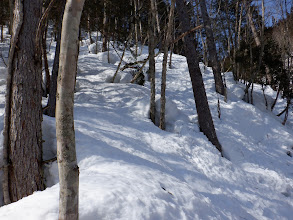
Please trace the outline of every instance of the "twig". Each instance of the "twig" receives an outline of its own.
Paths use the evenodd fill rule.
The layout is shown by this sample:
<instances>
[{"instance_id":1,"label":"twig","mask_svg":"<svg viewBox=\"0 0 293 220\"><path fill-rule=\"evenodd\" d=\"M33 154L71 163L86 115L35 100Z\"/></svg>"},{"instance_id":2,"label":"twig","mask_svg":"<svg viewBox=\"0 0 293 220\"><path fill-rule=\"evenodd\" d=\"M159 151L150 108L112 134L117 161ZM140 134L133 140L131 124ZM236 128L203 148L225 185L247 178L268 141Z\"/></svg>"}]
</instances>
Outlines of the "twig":
<instances>
[{"instance_id":1,"label":"twig","mask_svg":"<svg viewBox=\"0 0 293 220\"><path fill-rule=\"evenodd\" d=\"M57 160L57 157L52 158L47 160L45 160L41 163L46 164L53 162Z\"/></svg>"},{"instance_id":2,"label":"twig","mask_svg":"<svg viewBox=\"0 0 293 220\"><path fill-rule=\"evenodd\" d=\"M120 67L123 60L123 59L126 49L127 44L125 44L122 56L121 57L119 64L117 67L116 71L113 77L111 82L114 83L116 77Z\"/></svg>"},{"instance_id":3,"label":"twig","mask_svg":"<svg viewBox=\"0 0 293 220\"><path fill-rule=\"evenodd\" d=\"M3 62L7 69L8 65L6 63L2 54L2 51L0 54L0 58L1 58Z\"/></svg>"},{"instance_id":4,"label":"twig","mask_svg":"<svg viewBox=\"0 0 293 220\"><path fill-rule=\"evenodd\" d=\"M187 35L203 27L204 26L201 25L197 26L182 34L173 41L169 44L171 45L172 44L174 44L179 41L179 40L183 38Z\"/></svg>"},{"instance_id":5,"label":"twig","mask_svg":"<svg viewBox=\"0 0 293 220\"><path fill-rule=\"evenodd\" d=\"M145 58L142 66L131 81L130 83L134 83L134 81L138 78L142 71L144 67L149 59L149 55L146 59ZM157 57L161 52L160 51L154 56Z\"/></svg>"},{"instance_id":6,"label":"twig","mask_svg":"<svg viewBox=\"0 0 293 220\"><path fill-rule=\"evenodd\" d=\"M44 22L47 18L49 14L49 13L53 6L56 0L51 0L51 2L49 4L47 8L43 14L39 22L36 34L35 42L37 54L41 51L39 47L40 47L39 40L41 36L42 27L44 24Z\"/></svg>"}]
</instances>

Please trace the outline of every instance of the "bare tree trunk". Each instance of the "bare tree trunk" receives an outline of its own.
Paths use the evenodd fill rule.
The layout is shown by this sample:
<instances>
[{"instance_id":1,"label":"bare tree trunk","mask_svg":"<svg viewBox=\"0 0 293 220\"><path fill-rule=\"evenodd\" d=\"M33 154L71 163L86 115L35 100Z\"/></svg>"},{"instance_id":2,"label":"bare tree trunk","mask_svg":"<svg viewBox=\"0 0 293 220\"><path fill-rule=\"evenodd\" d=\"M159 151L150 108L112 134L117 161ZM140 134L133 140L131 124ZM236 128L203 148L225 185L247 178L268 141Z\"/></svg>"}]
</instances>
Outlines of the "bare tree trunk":
<instances>
[{"instance_id":1,"label":"bare tree trunk","mask_svg":"<svg viewBox=\"0 0 293 220\"><path fill-rule=\"evenodd\" d=\"M174 17L175 1L176 0L172 0L171 3L170 9L169 16L168 24L165 38L164 47L164 53L162 69L161 91L161 103L160 120L159 127L163 130L165 130L165 107L166 99L165 95L166 87L166 79L167 67L168 51L168 47L171 41L171 37L172 27Z\"/></svg>"},{"instance_id":2,"label":"bare tree trunk","mask_svg":"<svg viewBox=\"0 0 293 220\"><path fill-rule=\"evenodd\" d=\"M9 26L9 34L12 36L13 33L12 33L14 18L13 20L14 14L14 4L15 0L9 0L9 9L10 13Z\"/></svg>"},{"instance_id":3,"label":"bare tree trunk","mask_svg":"<svg viewBox=\"0 0 293 220\"><path fill-rule=\"evenodd\" d=\"M235 19L234 33L235 31L234 40L233 57L233 76L235 81L237 82L238 80L237 65L236 60L236 56L237 46L238 48L237 43L237 38L238 34L237 36L238 24L238 20L239 4L240 0L238 0L236 3L235 15L236 21Z\"/></svg>"},{"instance_id":4,"label":"bare tree trunk","mask_svg":"<svg viewBox=\"0 0 293 220\"><path fill-rule=\"evenodd\" d=\"M278 89L275 100L274 101L271 107L271 111L273 111L274 108L278 99L280 91L280 88L278 88Z\"/></svg>"},{"instance_id":5,"label":"bare tree trunk","mask_svg":"<svg viewBox=\"0 0 293 220\"><path fill-rule=\"evenodd\" d=\"M149 38L148 36L149 42L149 75L151 87L150 107L150 119L151 119L154 124L155 122L155 115L156 111L155 104L155 93L156 95L155 86L155 50L154 52L155 46L155 36L154 32L155 24L155 6L154 1L156 0L151 0L150 4L150 8L149 12L148 21L149 25L148 32Z\"/></svg>"},{"instance_id":6,"label":"bare tree trunk","mask_svg":"<svg viewBox=\"0 0 293 220\"><path fill-rule=\"evenodd\" d=\"M237 43L235 44L236 49L239 49L240 45L241 27L242 21L242 17L244 5L242 2L241 6L239 20L237 24L238 31L234 32L237 33ZM239 64L237 62L236 67L236 79L239 80L240 76ZM235 50L235 55L234 60L236 60L236 52Z\"/></svg>"},{"instance_id":7,"label":"bare tree trunk","mask_svg":"<svg viewBox=\"0 0 293 220\"><path fill-rule=\"evenodd\" d=\"M264 45L263 38L261 35L262 39L259 37L254 24L252 17L252 9L250 6L251 0L247 0L249 1L246 1L246 5L247 15L251 31L252 31L256 46L261 48L261 53L263 50ZM265 65L266 78L269 85L270 84L271 84L272 79L270 73L270 71L267 65ZM253 83L255 76L252 76L251 78L251 82L246 86L245 92L246 94L251 84ZM262 2L262 7L263 25L264 23L264 2ZM259 66L261 64L262 58L262 54L261 54L259 62ZM264 28L264 27L265 26L261 27Z\"/></svg>"},{"instance_id":8,"label":"bare tree trunk","mask_svg":"<svg viewBox=\"0 0 293 220\"><path fill-rule=\"evenodd\" d=\"M31 194L35 191L44 189L42 162L42 138L41 125L42 119L41 98L41 54L35 49L41 45L35 45L35 38L37 29L41 14L42 0L37 0L26 1L16 0L15 7L11 44L9 56L7 85L6 92L6 97L5 114L3 135L4 135L3 149L4 157L4 179L3 184L4 204L17 201L22 198Z\"/></svg>"},{"instance_id":9,"label":"bare tree trunk","mask_svg":"<svg viewBox=\"0 0 293 220\"><path fill-rule=\"evenodd\" d=\"M59 172L60 186L59 213L59 220L78 220L78 212L79 176L79 169L77 164L75 144L74 119L73 116L74 98L75 76L77 66L78 46L78 40L80 19L83 7L84 0L67 0L63 19L62 28L60 52L60 61L59 65L60 73L58 77L56 112L56 126L57 148L57 155Z\"/></svg>"},{"instance_id":10,"label":"bare tree trunk","mask_svg":"<svg viewBox=\"0 0 293 220\"><path fill-rule=\"evenodd\" d=\"M104 10L103 25L103 37L102 52L108 51L107 50L107 43L108 39L107 39L108 37L107 28L108 22L107 13L106 9L107 11L107 4L106 0L104 0Z\"/></svg>"},{"instance_id":11,"label":"bare tree trunk","mask_svg":"<svg viewBox=\"0 0 293 220\"><path fill-rule=\"evenodd\" d=\"M289 108L291 103L291 99L289 98L287 98L287 105L285 109L285 114L284 119L282 123L284 125L285 125L288 118L289 112Z\"/></svg>"},{"instance_id":12,"label":"bare tree trunk","mask_svg":"<svg viewBox=\"0 0 293 220\"><path fill-rule=\"evenodd\" d=\"M133 0L134 8L134 15L135 21L134 25L135 37L135 57L139 56L138 55L138 20L137 9L138 5L137 0Z\"/></svg>"},{"instance_id":13,"label":"bare tree trunk","mask_svg":"<svg viewBox=\"0 0 293 220\"><path fill-rule=\"evenodd\" d=\"M5 41L4 40L4 35L3 30L4 32L3 27L3 25L1 25L1 42Z\"/></svg>"},{"instance_id":14,"label":"bare tree trunk","mask_svg":"<svg viewBox=\"0 0 293 220\"><path fill-rule=\"evenodd\" d=\"M259 37L255 26L253 21L252 12L252 8L250 6L250 2L252 1L247 1L246 4L247 15L249 23L254 39L257 46L260 46L261 44L260 38Z\"/></svg>"},{"instance_id":15,"label":"bare tree trunk","mask_svg":"<svg viewBox=\"0 0 293 220\"><path fill-rule=\"evenodd\" d=\"M144 46L143 41L143 32L141 19L139 19L139 34L140 32L139 37L139 39L142 47ZM140 0L136 0L138 1L138 8L140 9L142 6L142 2L141 4ZM140 10L139 9L138 18L142 17L141 16Z\"/></svg>"},{"instance_id":16,"label":"bare tree trunk","mask_svg":"<svg viewBox=\"0 0 293 220\"><path fill-rule=\"evenodd\" d=\"M44 65L45 71L45 90L43 96L46 97L49 92L50 86L50 75L48 62L47 55L47 51L46 40L48 24L46 23L44 27L43 26L42 35L42 52Z\"/></svg>"},{"instance_id":17,"label":"bare tree trunk","mask_svg":"<svg viewBox=\"0 0 293 220\"><path fill-rule=\"evenodd\" d=\"M215 43L214 38L213 31L211 25L210 19L208 15L206 6L206 2L207 1L203 0L198 1L200 2L201 12L207 37L207 43L209 55L210 60L212 64L213 73L215 82L215 86L216 92L217 92L222 95L225 95L225 90L221 74L221 70L220 63L218 59Z\"/></svg>"},{"instance_id":18,"label":"bare tree trunk","mask_svg":"<svg viewBox=\"0 0 293 220\"><path fill-rule=\"evenodd\" d=\"M66 0L60 0L59 4L60 4L61 11L59 15L57 27L57 41L56 45L55 54L53 65L52 74L50 82L50 86L49 95L47 106L45 110L44 109L44 114L45 114L51 117L55 117L56 101L57 81L58 74L59 70L59 61L60 49L61 33L63 16L66 2Z\"/></svg>"},{"instance_id":19,"label":"bare tree trunk","mask_svg":"<svg viewBox=\"0 0 293 220\"><path fill-rule=\"evenodd\" d=\"M199 32L199 35L201 40L203 51L203 61L204 65L208 65L207 58L207 50L206 43L203 37L202 30L201 28L198 32ZM196 12L197 16L196 23L197 27L199 25L200 17L199 19L200 15L198 5L196 7Z\"/></svg>"},{"instance_id":20,"label":"bare tree trunk","mask_svg":"<svg viewBox=\"0 0 293 220\"><path fill-rule=\"evenodd\" d=\"M212 144L216 146L216 147L222 153L222 147L218 140L214 126L208 103L203 81L201 71L200 72L198 57L194 43L192 34L188 34L184 39L185 52L187 60L190 75L191 79L194 96L197 111L200 130L204 133ZM190 27L190 23L187 11L185 7L185 1L180 0L176 0L176 3L179 17L179 21L181 21L181 26L182 32L188 31Z\"/></svg>"},{"instance_id":21,"label":"bare tree trunk","mask_svg":"<svg viewBox=\"0 0 293 220\"><path fill-rule=\"evenodd\" d=\"M154 11L156 20L157 30L157 31L160 36L161 30L160 25L158 12L157 1L155 0L150 0L153 1L154 5Z\"/></svg>"},{"instance_id":22,"label":"bare tree trunk","mask_svg":"<svg viewBox=\"0 0 293 220\"><path fill-rule=\"evenodd\" d=\"M170 52L169 65L168 63L170 70L172 67L172 58L174 46L174 44L171 44L170 48ZM174 40L175 34L175 29L174 31L175 27L175 21L173 17L173 25L172 29L171 40Z\"/></svg>"},{"instance_id":23,"label":"bare tree trunk","mask_svg":"<svg viewBox=\"0 0 293 220\"><path fill-rule=\"evenodd\" d=\"M88 37L90 41L90 44L94 43L93 42L93 40L91 36L91 31L90 20L90 16L88 13L87 20L87 25L88 33ZM98 38L98 35L97 36Z\"/></svg>"}]
</instances>

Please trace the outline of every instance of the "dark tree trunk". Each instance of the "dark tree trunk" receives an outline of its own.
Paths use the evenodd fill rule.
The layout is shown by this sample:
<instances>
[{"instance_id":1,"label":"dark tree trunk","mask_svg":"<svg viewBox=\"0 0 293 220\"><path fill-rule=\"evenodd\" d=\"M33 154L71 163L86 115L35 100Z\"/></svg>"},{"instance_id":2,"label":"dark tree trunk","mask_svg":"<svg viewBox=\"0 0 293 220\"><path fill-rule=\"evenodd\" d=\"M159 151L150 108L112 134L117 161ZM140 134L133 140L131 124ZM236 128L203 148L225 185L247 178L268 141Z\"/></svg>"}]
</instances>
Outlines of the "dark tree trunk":
<instances>
[{"instance_id":1,"label":"dark tree trunk","mask_svg":"<svg viewBox=\"0 0 293 220\"><path fill-rule=\"evenodd\" d=\"M10 16L9 21L9 34L12 35L13 33L12 34L13 23L14 11L13 13L14 9L14 2L16 1L12 0L9 0L9 11L10 15L8 16Z\"/></svg>"},{"instance_id":2,"label":"dark tree trunk","mask_svg":"<svg viewBox=\"0 0 293 220\"><path fill-rule=\"evenodd\" d=\"M213 31L211 25L210 19L208 15L206 5L206 1L204 0L199 0L201 9L201 12L206 33L207 37L207 44L209 55L209 59L211 62L215 83L215 88L218 93L222 95L225 95L225 90L221 74L221 70L220 63L218 59L217 52L214 39Z\"/></svg>"},{"instance_id":3,"label":"dark tree trunk","mask_svg":"<svg viewBox=\"0 0 293 220\"><path fill-rule=\"evenodd\" d=\"M35 38L37 29L41 14L42 1L38 0L22 1L18 0L14 3L16 8L15 12L17 15L14 21L9 60L6 97L4 134L4 162L5 166L3 188L5 204L17 201L22 198L31 194L35 191L44 189L42 163L42 135L41 128L42 116L41 101L42 97L41 80L41 54L36 51Z\"/></svg>"},{"instance_id":4,"label":"dark tree trunk","mask_svg":"<svg viewBox=\"0 0 293 220\"><path fill-rule=\"evenodd\" d=\"M1 42L5 41L4 40L3 27L3 25L1 25Z\"/></svg>"},{"instance_id":5,"label":"dark tree trunk","mask_svg":"<svg viewBox=\"0 0 293 220\"><path fill-rule=\"evenodd\" d=\"M57 30L57 40L55 54L53 65L52 74L50 82L49 96L47 106L45 110L44 109L44 114L45 114L51 117L55 117L56 101L57 81L58 74L59 68L59 61L60 49L61 33L63 16L66 2L66 0L60 0L61 14L60 12Z\"/></svg>"},{"instance_id":6,"label":"dark tree trunk","mask_svg":"<svg viewBox=\"0 0 293 220\"><path fill-rule=\"evenodd\" d=\"M48 24L46 23L43 28L42 33L42 50L43 60L45 71L45 87L43 96L46 97L49 92L50 86L50 75L48 62L47 55L47 49L46 40Z\"/></svg>"},{"instance_id":7,"label":"dark tree trunk","mask_svg":"<svg viewBox=\"0 0 293 220\"><path fill-rule=\"evenodd\" d=\"M107 50L108 35L107 37L108 34L107 32L108 24L107 9L107 4L106 0L104 0L104 10L103 25L103 37L102 52L108 51Z\"/></svg>"},{"instance_id":8,"label":"dark tree trunk","mask_svg":"<svg viewBox=\"0 0 293 220\"><path fill-rule=\"evenodd\" d=\"M155 111L156 113L155 104L155 57L155 50L154 52L155 46L155 36L154 32L155 24L155 9L154 0L151 0L150 5L149 15L148 19L149 25L148 32L149 38L148 36L149 42L149 73L151 88L150 107L150 119L151 119L154 124L155 122Z\"/></svg>"},{"instance_id":9,"label":"dark tree trunk","mask_svg":"<svg viewBox=\"0 0 293 220\"><path fill-rule=\"evenodd\" d=\"M162 69L161 91L161 101L160 120L159 127L163 130L165 130L165 112L166 96L165 98L166 84L167 67L168 51L168 47L171 41L172 29L172 27L174 16L175 0L172 0L171 3L167 28L164 44L164 53Z\"/></svg>"},{"instance_id":10,"label":"dark tree trunk","mask_svg":"<svg viewBox=\"0 0 293 220\"><path fill-rule=\"evenodd\" d=\"M212 144L216 146L219 151L222 152L221 144L219 142L215 130L207 99L202 76L199 66L198 56L196 51L195 42L191 33L184 37L185 54L187 59L187 61L190 75L191 79L194 96L198 117L200 129L207 137ZM181 29L183 33L188 31L190 28L190 23L187 11L185 7L185 1L180 0L176 0L177 8L179 19L181 23Z\"/></svg>"}]
</instances>

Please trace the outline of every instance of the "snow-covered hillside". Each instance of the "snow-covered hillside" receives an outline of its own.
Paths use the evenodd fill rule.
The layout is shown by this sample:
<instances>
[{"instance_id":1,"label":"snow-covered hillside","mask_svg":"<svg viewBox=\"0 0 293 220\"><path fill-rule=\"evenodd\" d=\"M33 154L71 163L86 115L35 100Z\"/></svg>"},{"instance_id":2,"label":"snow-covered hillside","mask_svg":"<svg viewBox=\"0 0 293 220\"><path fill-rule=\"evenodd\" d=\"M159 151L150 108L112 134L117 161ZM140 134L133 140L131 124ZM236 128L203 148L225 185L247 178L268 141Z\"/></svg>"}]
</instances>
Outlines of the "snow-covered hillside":
<instances>
[{"instance_id":1,"label":"snow-covered hillside","mask_svg":"<svg viewBox=\"0 0 293 220\"><path fill-rule=\"evenodd\" d=\"M109 65L105 54L89 54L87 42L83 41L79 58L78 87L75 97L75 123L78 163L80 170L80 220L110 219L125 219L130 220L147 219L151 220L208 219L293 219L293 158L287 155L288 150L293 153L293 120L290 114L287 126L281 125L282 119L274 115L285 107L285 101L279 98L274 114L264 108L261 87L255 86L255 107L242 101L244 85L234 83L231 72L225 74L228 90L228 101L224 103L224 98L216 94L211 69L201 66L208 98L217 133L226 158L222 158L216 149L198 129L196 112L187 65L185 57L173 54L173 68L167 71L167 131L162 131L152 123L148 117L150 91L148 82L143 86L128 83L131 79L130 71L120 72L115 83L107 83L115 73L119 60L112 49L110 53L113 58ZM46 167L47 189L41 192L37 192L15 203L0 208L0 220L6 220L54 220L58 218L58 203L59 191L57 161ZM44 115L43 128L44 142L44 159L55 157L56 149L55 120ZM157 91L159 94L162 55L156 58ZM4 96L5 84L0 82L0 114L4 113ZM276 94L272 89L266 88L266 94L271 104ZM0 79L4 78L4 65L0 62ZM51 49L48 58L51 63L55 52ZM144 48L139 60L146 57L147 48ZM221 117L219 120L217 105L219 98ZM126 52L125 60L131 60L130 52ZM0 44L2 50L5 46L7 51L7 44ZM3 128L3 116L1 116L1 131Z\"/></svg>"}]
</instances>

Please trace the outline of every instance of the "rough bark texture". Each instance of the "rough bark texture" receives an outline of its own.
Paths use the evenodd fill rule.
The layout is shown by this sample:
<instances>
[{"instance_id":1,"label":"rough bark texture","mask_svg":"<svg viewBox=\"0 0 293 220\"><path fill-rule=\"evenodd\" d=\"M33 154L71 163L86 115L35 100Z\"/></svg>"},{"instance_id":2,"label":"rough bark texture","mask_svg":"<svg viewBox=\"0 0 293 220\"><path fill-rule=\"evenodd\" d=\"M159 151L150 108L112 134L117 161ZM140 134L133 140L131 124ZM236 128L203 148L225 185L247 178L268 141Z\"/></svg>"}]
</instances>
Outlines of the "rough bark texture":
<instances>
[{"instance_id":1,"label":"rough bark texture","mask_svg":"<svg viewBox=\"0 0 293 220\"><path fill-rule=\"evenodd\" d=\"M78 219L78 211L79 175L79 169L77 164L75 144L74 119L73 116L74 96L75 76L77 66L79 25L84 2L84 0L67 0L62 26L60 53L59 76L58 76L56 108L56 126L57 148L57 154L60 185L59 212L59 220L74 220Z\"/></svg>"},{"instance_id":2,"label":"rough bark texture","mask_svg":"<svg viewBox=\"0 0 293 220\"><path fill-rule=\"evenodd\" d=\"M214 39L213 31L211 25L210 19L208 15L206 5L206 1L204 0L200 0L201 13L202 15L204 26L206 32L207 38L207 44L210 62L211 61L215 83L215 88L218 93L222 95L225 95L225 90L221 74L221 70L220 63L218 59L216 47Z\"/></svg>"},{"instance_id":3,"label":"rough bark texture","mask_svg":"<svg viewBox=\"0 0 293 220\"><path fill-rule=\"evenodd\" d=\"M17 0L15 4L13 31L13 36L11 41L11 45L8 70L4 129L3 133L4 137L4 167L5 165L3 188L5 204L17 201L22 198L31 194L35 191L44 189L42 163L42 141L41 124L42 120L41 105L41 96L42 92L41 87L41 56L34 51L36 47L35 42L36 31L41 14L42 0L23 1Z\"/></svg>"},{"instance_id":4,"label":"rough bark texture","mask_svg":"<svg viewBox=\"0 0 293 220\"><path fill-rule=\"evenodd\" d=\"M184 39L185 53L187 60L190 75L192 84L198 118L199 125L201 130L207 137L212 144L214 144L219 151L222 152L221 145L218 140L215 130L207 99L202 76L199 66L198 56L196 50L195 43L192 34L188 34ZM188 31L190 27L190 22L188 17L188 13L186 13L185 5L185 1L180 0L176 0L177 9L182 32Z\"/></svg>"},{"instance_id":5,"label":"rough bark texture","mask_svg":"<svg viewBox=\"0 0 293 220\"><path fill-rule=\"evenodd\" d=\"M149 40L148 47L149 45L149 73L151 88L150 107L150 119L151 119L154 124L155 122L155 111L156 113L155 104L155 50L154 52L155 46L155 37L154 33L155 21L155 11L154 0L151 0L149 14L148 18L149 26L148 30Z\"/></svg>"},{"instance_id":6,"label":"rough bark texture","mask_svg":"<svg viewBox=\"0 0 293 220\"><path fill-rule=\"evenodd\" d=\"M60 7L62 8L59 19L58 23L57 32L57 38L55 54L53 65L52 74L50 79L50 83L49 96L47 106L45 110L44 109L44 114L45 114L51 117L55 117L56 101L57 81L58 74L59 68L59 61L60 49L61 33L63 16L66 2L66 0L60 0Z\"/></svg>"},{"instance_id":7,"label":"rough bark texture","mask_svg":"<svg viewBox=\"0 0 293 220\"><path fill-rule=\"evenodd\" d=\"M165 95L166 87L166 77L167 69L168 49L168 45L169 45L171 41L172 27L174 16L175 0L172 0L170 9L169 16L168 24L165 38L164 47L164 54L162 68L162 72L161 91L161 101L160 120L159 127L163 130L165 130L165 107L166 99Z\"/></svg>"}]
</instances>

